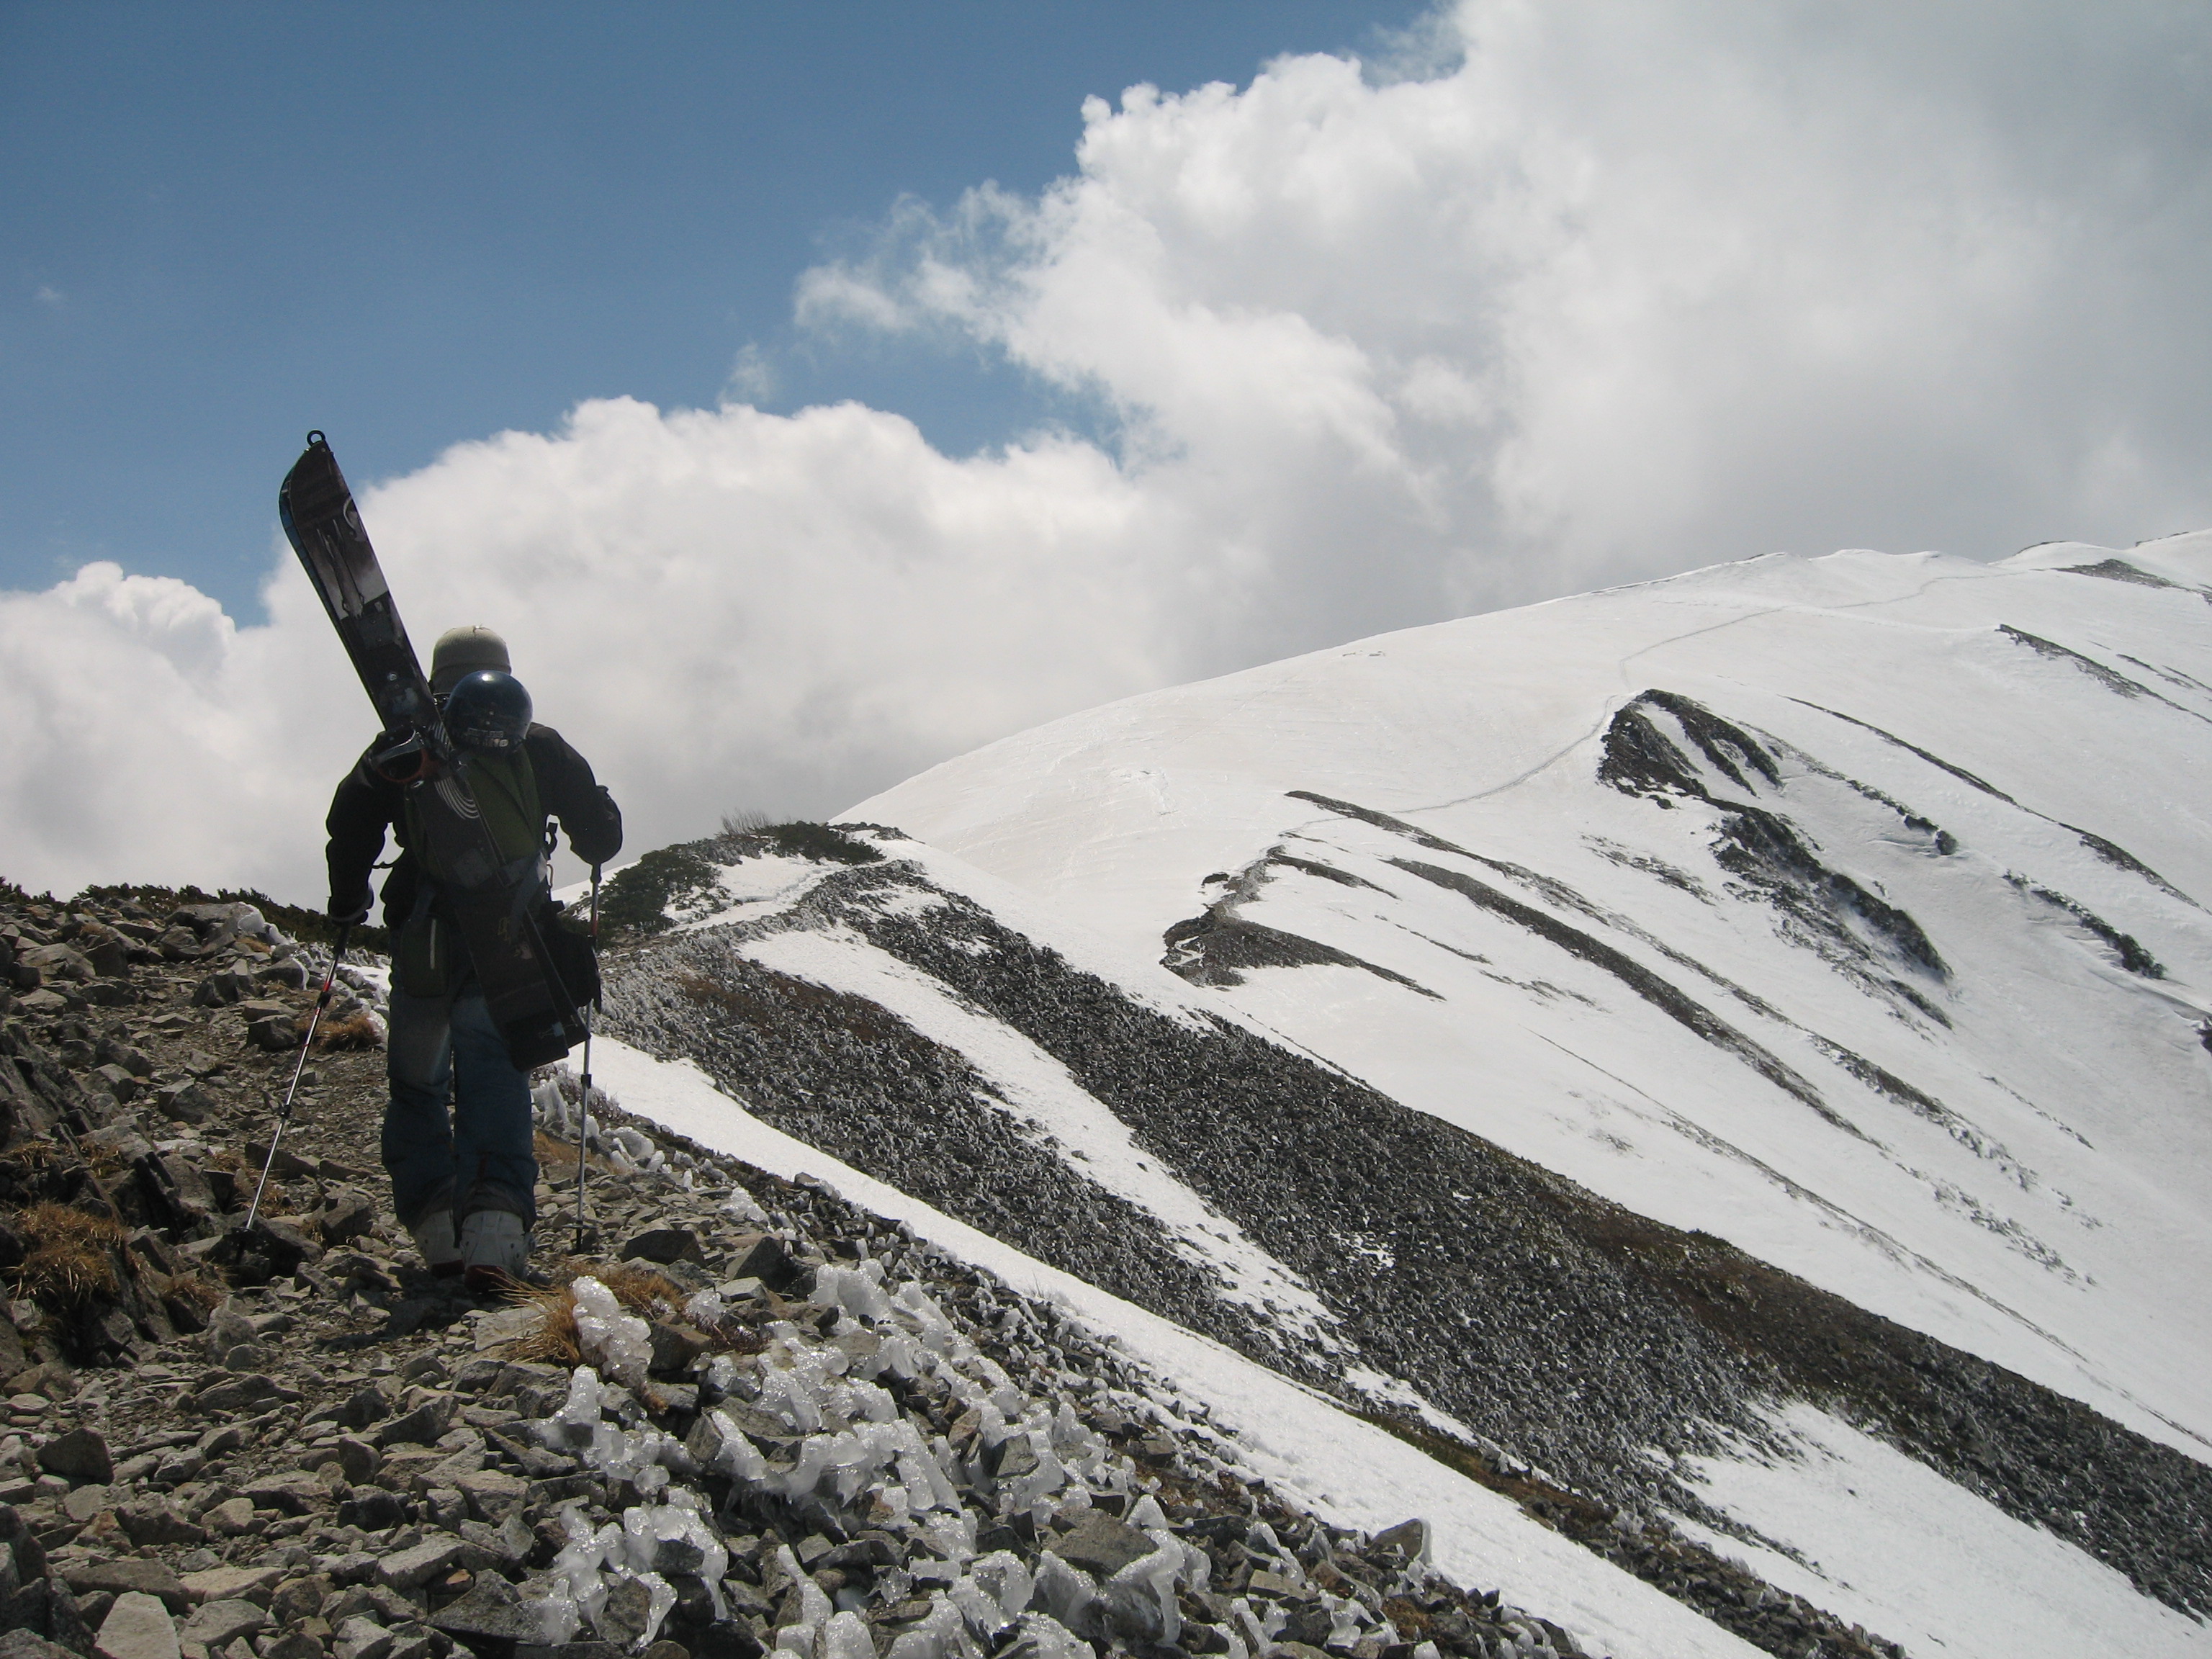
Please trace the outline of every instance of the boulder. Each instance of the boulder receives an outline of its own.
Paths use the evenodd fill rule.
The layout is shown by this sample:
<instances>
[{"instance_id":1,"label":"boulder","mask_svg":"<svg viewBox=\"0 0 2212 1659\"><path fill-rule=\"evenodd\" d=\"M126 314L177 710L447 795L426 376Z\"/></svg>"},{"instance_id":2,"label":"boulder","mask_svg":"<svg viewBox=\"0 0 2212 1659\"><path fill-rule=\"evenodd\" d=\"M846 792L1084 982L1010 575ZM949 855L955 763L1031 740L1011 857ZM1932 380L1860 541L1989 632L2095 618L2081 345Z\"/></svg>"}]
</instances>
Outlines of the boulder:
<instances>
[{"instance_id":1,"label":"boulder","mask_svg":"<svg viewBox=\"0 0 2212 1659\"><path fill-rule=\"evenodd\" d=\"M193 1124L204 1121L212 1108L207 1092L190 1079L158 1086L154 1091L153 1103L155 1109L172 1121ZM200 1184L206 1185L203 1176Z\"/></svg>"},{"instance_id":2,"label":"boulder","mask_svg":"<svg viewBox=\"0 0 2212 1659\"><path fill-rule=\"evenodd\" d=\"M388 1447L403 1443L433 1446L448 1430L459 1402L451 1395L441 1395L424 1401L408 1413L382 1423L373 1437L379 1447Z\"/></svg>"},{"instance_id":3,"label":"boulder","mask_svg":"<svg viewBox=\"0 0 2212 1659\"><path fill-rule=\"evenodd\" d=\"M108 1560L75 1562L57 1568L70 1589L81 1596L102 1590L119 1596L129 1592L154 1595L173 1613L185 1613L191 1599L186 1586L166 1564L145 1558L129 1557Z\"/></svg>"},{"instance_id":4,"label":"boulder","mask_svg":"<svg viewBox=\"0 0 2212 1659\"><path fill-rule=\"evenodd\" d=\"M603 1639L625 1653L634 1649L644 1636L649 1624L651 1597L647 1586L636 1578L622 1579L608 1594L594 1624Z\"/></svg>"},{"instance_id":5,"label":"boulder","mask_svg":"<svg viewBox=\"0 0 2212 1659\"><path fill-rule=\"evenodd\" d=\"M465 1546L459 1539L450 1536L434 1536L411 1548L383 1558L377 1566L376 1581L386 1588L399 1590L413 1589L450 1571L458 1563Z\"/></svg>"},{"instance_id":6,"label":"boulder","mask_svg":"<svg viewBox=\"0 0 2212 1659\"><path fill-rule=\"evenodd\" d=\"M94 1645L95 1659L181 1659L177 1629L161 1599L137 1590L119 1593L99 1629Z\"/></svg>"},{"instance_id":7,"label":"boulder","mask_svg":"<svg viewBox=\"0 0 2212 1659\"><path fill-rule=\"evenodd\" d=\"M267 1627L271 1620L262 1607L240 1598L204 1601L189 1617L180 1632L180 1640L188 1644L196 1642L211 1650L222 1648L242 1636L250 1636Z\"/></svg>"},{"instance_id":8,"label":"boulder","mask_svg":"<svg viewBox=\"0 0 2212 1659\"><path fill-rule=\"evenodd\" d=\"M44 1471L76 1481L106 1483L113 1478L113 1462L104 1437L94 1429L81 1426L53 1437L38 1450L39 1465Z\"/></svg>"},{"instance_id":9,"label":"boulder","mask_svg":"<svg viewBox=\"0 0 2212 1659\"><path fill-rule=\"evenodd\" d=\"M636 1235L621 1248L621 1260L641 1260L665 1266L680 1261L703 1262L703 1253L697 1236L689 1228L670 1226L653 1229Z\"/></svg>"},{"instance_id":10,"label":"boulder","mask_svg":"<svg viewBox=\"0 0 2212 1659\"><path fill-rule=\"evenodd\" d=\"M799 1264L793 1260L782 1241L769 1235L753 1233L740 1236L736 1242L728 1271L731 1279L751 1278L780 1294L786 1294L795 1288L802 1274Z\"/></svg>"},{"instance_id":11,"label":"boulder","mask_svg":"<svg viewBox=\"0 0 2212 1659\"><path fill-rule=\"evenodd\" d=\"M495 1522L526 1501L529 1487L527 1481L500 1470L480 1469L460 1475L453 1483L466 1502L471 1514L479 1522Z\"/></svg>"},{"instance_id":12,"label":"boulder","mask_svg":"<svg viewBox=\"0 0 2212 1659\"><path fill-rule=\"evenodd\" d=\"M465 1595L431 1615L428 1622L434 1628L460 1636L519 1643L534 1641L544 1633L537 1608L526 1601L513 1586L495 1574L478 1575Z\"/></svg>"},{"instance_id":13,"label":"boulder","mask_svg":"<svg viewBox=\"0 0 2212 1659\"><path fill-rule=\"evenodd\" d=\"M17 1628L0 1636L0 1659L79 1659L79 1656L27 1629Z\"/></svg>"},{"instance_id":14,"label":"boulder","mask_svg":"<svg viewBox=\"0 0 2212 1659\"><path fill-rule=\"evenodd\" d=\"M207 1538L206 1529L184 1516L167 1495L149 1494L122 1504L117 1510L117 1518L135 1547L198 1543Z\"/></svg>"},{"instance_id":15,"label":"boulder","mask_svg":"<svg viewBox=\"0 0 2212 1659\"><path fill-rule=\"evenodd\" d=\"M68 945L56 943L33 948L20 958L22 963L38 970L43 982L49 984L63 980L82 982L96 977L93 964L82 954Z\"/></svg>"},{"instance_id":16,"label":"boulder","mask_svg":"<svg viewBox=\"0 0 2212 1659\"><path fill-rule=\"evenodd\" d=\"M376 1200L370 1194L353 1187L337 1187L326 1194L323 1206L315 1216L325 1247L338 1245L371 1232L375 1225L377 1212Z\"/></svg>"},{"instance_id":17,"label":"boulder","mask_svg":"<svg viewBox=\"0 0 2212 1659\"><path fill-rule=\"evenodd\" d=\"M212 1506L204 1512L203 1518L207 1525L224 1536L240 1536L255 1527L257 1511L251 1499L242 1497L233 1497Z\"/></svg>"},{"instance_id":18,"label":"boulder","mask_svg":"<svg viewBox=\"0 0 2212 1659\"><path fill-rule=\"evenodd\" d=\"M356 1528L364 1532L380 1532L401 1523L407 1518L407 1506L398 1493L369 1487L339 1503L336 1517L337 1526Z\"/></svg>"},{"instance_id":19,"label":"boulder","mask_svg":"<svg viewBox=\"0 0 2212 1659\"><path fill-rule=\"evenodd\" d=\"M252 1480L240 1494L250 1500L256 1510L272 1510L283 1516L301 1516L329 1499L329 1489L311 1473L295 1468L272 1472Z\"/></svg>"},{"instance_id":20,"label":"boulder","mask_svg":"<svg viewBox=\"0 0 2212 1659\"><path fill-rule=\"evenodd\" d=\"M392 1633L382 1626L362 1615L356 1614L342 1620L334 1633L332 1650L335 1659L386 1659L394 1644Z\"/></svg>"},{"instance_id":21,"label":"boulder","mask_svg":"<svg viewBox=\"0 0 2212 1659\"><path fill-rule=\"evenodd\" d=\"M232 1599L247 1601L264 1607L284 1576L283 1568L227 1565L185 1576L181 1588L196 1605L212 1601Z\"/></svg>"},{"instance_id":22,"label":"boulder","mask_svg":"<svg viewBox=\"0 0 2212 1659\"><path fill-rule=\"evenodd\" d=\"M1131 1563L1152 1553L1154 1545L1144 1533L1095 1509L1079 1510L1074 1523L1054 1540L1051 1549L1063 1560L1104 1580Z\"/></svg>"},{"instance_id":23,"label":"boulder","mask_svg":"<svg viewBox=\"0 0 2212 1659\"><path fill-rule=\"evenodd\" d=\"M299 1392L284 1388L266 1374L251 1373L213 1381L193 1396L193 1405L205 1413L224 1414L234 1413L274 1401L300 1399Z\"/></svg>"}]
</instances>

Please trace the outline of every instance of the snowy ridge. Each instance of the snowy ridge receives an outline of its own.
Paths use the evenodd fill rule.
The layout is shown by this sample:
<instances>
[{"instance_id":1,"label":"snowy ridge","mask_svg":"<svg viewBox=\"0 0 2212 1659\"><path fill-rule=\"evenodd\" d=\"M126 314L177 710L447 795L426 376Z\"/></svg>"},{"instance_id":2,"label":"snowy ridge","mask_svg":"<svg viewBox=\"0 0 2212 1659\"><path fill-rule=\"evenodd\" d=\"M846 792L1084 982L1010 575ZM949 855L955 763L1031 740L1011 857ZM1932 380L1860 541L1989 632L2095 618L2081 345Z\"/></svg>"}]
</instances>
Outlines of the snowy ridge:
<instances>
[{"instance_id":1,"label":"snowy ridge","mask_svg":"<svg viewBox=\"0 0 2212 1659\"><path fill-rule=\"evenodd\" d=\"M854 810L884 863L791 869L736 842L711 845L722 889L611 974L610 1025L639 1049L699 1066L690 1115L763 1123L1101 1291L1384 1414L1449 1425L1605 1502L1659 1511L1768 1580L1919 1651L2065 1653L2099 1636L2140 1652L2203 1652L2212 1594L2212 1315L2195 1286L2212 1261L2210 986L2212 538L2185 538L2130 551L2045 547L1992 568L1929 556L1770 559L1376 640L1073 717L946 764Z\"/></svg>"}]
</instances>

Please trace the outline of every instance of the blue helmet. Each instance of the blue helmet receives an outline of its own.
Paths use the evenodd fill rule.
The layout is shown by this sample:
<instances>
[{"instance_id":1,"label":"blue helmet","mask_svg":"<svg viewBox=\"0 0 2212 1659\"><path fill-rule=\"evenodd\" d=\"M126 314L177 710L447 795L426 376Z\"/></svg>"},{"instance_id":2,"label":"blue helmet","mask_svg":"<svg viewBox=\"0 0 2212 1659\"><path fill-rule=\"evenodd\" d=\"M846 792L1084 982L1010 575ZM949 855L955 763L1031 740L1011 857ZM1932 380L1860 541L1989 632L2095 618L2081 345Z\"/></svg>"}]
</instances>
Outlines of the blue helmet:
<instances>
[{"instance_id":1,"label":"blue helmet","mask_svg":"<svg viewBox=\"0 0 2212 1659\"><path fill-rule=\"evenodd\" d=\"M504 753L520 747L530 730L533 710L531 697L521 684L508 672L484 669L463 677L447 696L442 710L448 735L458 747L483 752Z\"/></svg>"}]
</instances>

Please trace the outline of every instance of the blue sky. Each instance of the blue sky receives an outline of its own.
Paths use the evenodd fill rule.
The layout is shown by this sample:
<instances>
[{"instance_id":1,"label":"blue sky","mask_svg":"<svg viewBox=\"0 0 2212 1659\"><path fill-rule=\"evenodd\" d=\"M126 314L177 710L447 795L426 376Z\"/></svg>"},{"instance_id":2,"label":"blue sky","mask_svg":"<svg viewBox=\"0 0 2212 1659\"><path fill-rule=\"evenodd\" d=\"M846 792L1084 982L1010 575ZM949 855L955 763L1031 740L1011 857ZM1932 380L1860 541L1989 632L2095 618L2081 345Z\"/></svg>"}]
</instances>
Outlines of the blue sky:
<instances>
[{"instance_id":1,"label":"blue sky","mask_svg":"<svg viewBox=\"0 0 2212 1659\"><path fill-rule=\"evenodd\" d=\"M978 349L796 338L790 323L793 280L809 265L866 243L902 193L942 206L987 179L1028 193L1071 169L1083 98L1148 81L1175 93L1217 79L1243 84L1279 52L1373 49L1425 9L1407 0L1151 0L605 6L383 3L0 5L0 587L43 588L97 557L191 581L243 622L259 618L277 482L309 425L328 428L357 483L417 469L449 445L512 428L548 430L580 399L627 393L665 407L713 405L749 343L775 369L771 408L851 397L912 417L939 447L963 453L1046 418L1083 422L1087 410Z\"/></svg>"}]
</instances>

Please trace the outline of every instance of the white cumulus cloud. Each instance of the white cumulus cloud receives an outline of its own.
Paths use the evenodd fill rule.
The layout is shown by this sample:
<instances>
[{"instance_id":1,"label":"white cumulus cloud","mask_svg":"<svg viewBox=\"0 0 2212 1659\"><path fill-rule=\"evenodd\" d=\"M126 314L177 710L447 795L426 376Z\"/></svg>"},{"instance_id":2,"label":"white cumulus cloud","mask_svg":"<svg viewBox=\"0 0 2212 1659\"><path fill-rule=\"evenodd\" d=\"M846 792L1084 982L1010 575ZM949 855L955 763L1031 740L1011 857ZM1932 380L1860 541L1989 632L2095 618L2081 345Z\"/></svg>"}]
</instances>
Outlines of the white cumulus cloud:
<instances>
[{"instance_id":1,"label":"white cumulus cloud","mask_svg":"<svg viewBox=\"0 0 2212 1659\"><path fill-rule=\"evenodd\" d=\"M1073 172L1036 198L982 185L953 204L900 204L872 252L802 275L795 313L817 349L887 332L984 349L1110 412L1112 444L1048 431L965 459L937 453L900 416L858 406L664 412L624 399L584 404L557 433L500 434L364 494L363 507L419 641L458 621L502 628L542 712L592 757L631 812L634 848L702 832L731 806L824 813L967 746L1090 702L1389 628L1765 551L1867 545L1996 556L2044 538L2120 541L2212 521L2212 417L2202 397L2212 341L2199 273L2212 243L2212 25L2191 8L1735 4L1711 0L1471 1L1448 9L1389 72L1329 56L1281 58L1248 85L1090 100ZM133 876L254 882L296 897L315 891L322 807L364 732L365 707L289 555L276 556L266 626L238 627L186 586L95 565L46 593L0 595L0 873L41 885ZM732 399L769 396L775 365L750 348L731 374Z\"/></svg>"}]
</instances>

